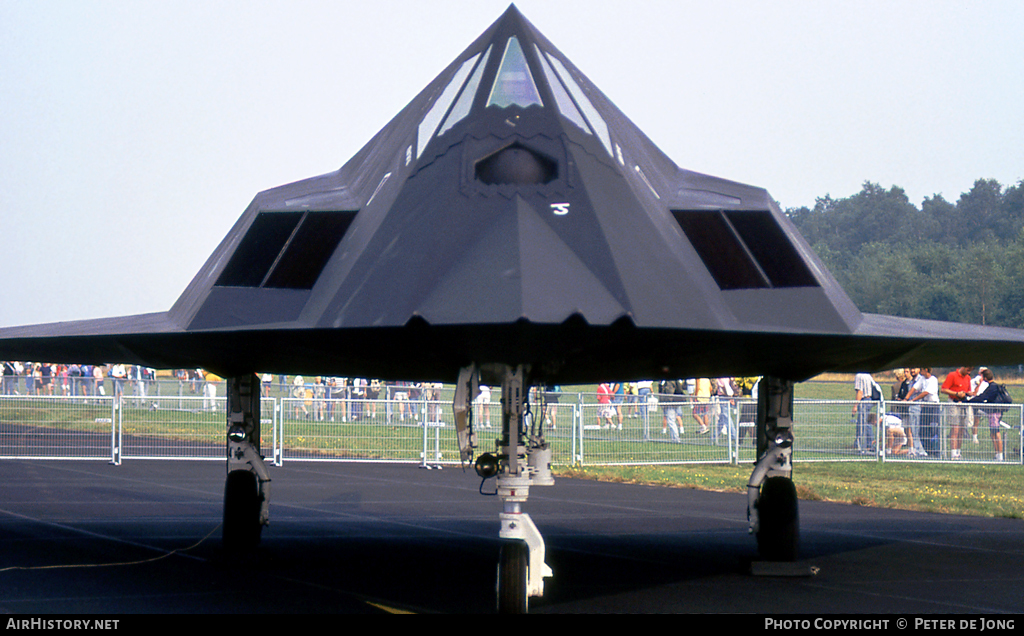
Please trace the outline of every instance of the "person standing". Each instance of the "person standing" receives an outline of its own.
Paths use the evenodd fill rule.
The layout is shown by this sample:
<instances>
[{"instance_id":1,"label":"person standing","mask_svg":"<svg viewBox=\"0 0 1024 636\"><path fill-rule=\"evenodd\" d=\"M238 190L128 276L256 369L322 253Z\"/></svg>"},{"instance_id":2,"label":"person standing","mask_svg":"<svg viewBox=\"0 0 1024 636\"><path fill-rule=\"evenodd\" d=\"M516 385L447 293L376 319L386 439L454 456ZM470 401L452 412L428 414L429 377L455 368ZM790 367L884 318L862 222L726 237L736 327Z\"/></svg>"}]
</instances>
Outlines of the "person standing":
<instances>
[{"instance_id":1,"label":"person standing","mask_svg":"<svg viewBox=\"0 0 1024 636\"><path fill-rule=\"evenodd\" d=\"M203 378L204 382L203 389L203 409L213 411L217 410L217 384L223 380L218 376L208 371L203 371Z\"/></svg>"},{"instance_id":2,"label":"person standing","mask_svg":"<svg viewBox=\"0 0 1024 636\"><path fill-rule=\"evenodd\" d=\"M921 413L921 425L922 445L926 440L925 448L933 454L939 454L939 385L937 377L933 374L931 368L921 368L921 374L924 379L924 387L918 399L923 403Z\"/></svg>"},{"instance_id":3,"label":"person standing","mask_svg":"<svg viewBox=\"0 0 1024 636\"><path fill-rule=\"evenodd\" d=\"M684 431L681 410L681 403L684 399L685 392L683 380L674 380L662 381L659 385L659 402L662 408L666 427L664 431L668 432L670 441L676 443L680 442L680 436Z\"/></svg>"},{"instance_id":4,"label":"person standing","mask_svg":"<svg viewBox=\"0 0 1024 636\"><path fill-rule=\"evenodd\" d=\"M597 389L598 415L597 419L599 428L605 428L609 429L614 428L612 417L615 411L611 405L612 396L614 392L612 383L605 382L598 385ZM606 421L607 425L602 425L602 421Z\"/></svg>"},{"instance_id":5,"label":"person standing","mask_svg":"<svg viewBox=\"0 0 1024 636\"><path fill-rule=\"evenodd\" d=\"M909 369L902 368L894 370L894 382L891 388L891 394L890 399L893 403L891 407L887 408L887 412L899 417L901 421L905 419L907 415L907 409L906 405L900 404L905 398L909 392L912 384L912 380Z\"/></svg>"},{"instance_id":6,"label":"person standing","mask_svg":"<svg viewBox=\"0 0 1024 636\"><path fill-rule=\"evenodd\" d=\"M869 373L857 373L854 380L855 398L857 402L854 406L853 412L856 418L855 447L862 454L874 451L875 441L875 431L876 425L869 422L868 417L872 410L872 402L878 402L881 398L881 389Z\"/></svg>"},{"instance_id":7,"label":"person standing","mask_svg":"<svg viewBox=\"0 0 1024 636\"><path fill-rule=\"evenodd\" d=\"M918 368L910 368L908 373L910 388L903 400L909 402L907 412L913 447L909 454L912 457L927 457L928 453L923 446L921 420L922 411L921 400L924 396L925 384L925 379Z\"/></svg>"},{"instance_id":8,"label":"person standing","mask_svg":"<svg viewBox=\"0 0 1024 636\"><path fill-rule=\"evenodd\" d=\"M961 459L961 435L963 428L967 423L967 411L966 400L973 396L970 377L971 367L964 366L948 373L940 389L941 393L947 396L950 401L945 407L947 418L951 428L950 442L951 452L951 459L957 460Z\"/></svg>"},{"instance_id":9,"label":"person standing","mask_svg":"<svg viewBox=\"0 0 1024 636\"><path fill-rule=\"evenodd\" d=\"M979 366L977 374L971 379L971 395L976 396L981 395L984 391L988 384L983 378L983 372L988 368ZM972 437L973 444L979 444L978 433L978 425L975 421L974 407L968 406L967 411L967 428ZM978 417L984 419L984 414L980 413Z\"/></svg>"},{"instance_id":10,"label":"person standing","mask_svg":"<svg viewBox=\"0 0 1024 636\"><path fill-rule=\"evenodd\" d=\"M16 393L17 379L17 374L14 363L11 361L3 361L3 395L13 395Z\"/></svg>"},{"instance_id":11,"label":"person standing","mask_svg":"<svg viewBox=\"0 0 1024 636\"><path fill-rule=\"evenodd\" d=\"M378 379L370 379L367 390L367 399L370 417L375 419L377 416L378 401L381 394L383 383Z\"/></svg>"},{"instance_id":12,"label":"person standing","mask_svg":"<svg viewBox=\"0 0 1024 636\"><path fill-rule=\"evenodd\" d=\"M709 422L711 407L710 401L712 396L712 381L708 378L697 378L695 381L695 390L696 402L693 407L692 414L699 426L698 435L707 434L710 429Z\"/></svg>"},{"instance_id":13,"label":"person standing","mask_svg":"<svg viewBox=\"0 0 1024 636\"><path fill-rule=\"evenodd\" d=\"M618 430L622 430L623 416L622 406L624 402L625 394L625 384L621 382L616 382L614 383L610 383L612 392L612 402L614 405L618 426Z\"/></svg>"},{"instance_id":14,"label":"person standing","mask_svg":"<svg viewBox=\"0 0 1024 636\"><path fill-rule=\"evenodd\" d=\"M999 461L1004 461L1003 449L1002 429L1010 427L1001 421L1005 408L999 405L1008 403L1009 397L1004 387L995 383L993 374L989 369L983 368L981 374L985 388L977 395L968 399L968 403L984 403L994 405L990 407L975 407L975 411L979 416L984 413L988 418L991 437L995 454L994 460Z\"/></svg>"},{"instance_id":15,"label":"person standing","mask_svg":"<svg viewBox=\"0 0 1024 636\"><path fill-rule=\"evenodd\" d=\"M557 417L558 407L562 393L560 385L551 385L546 388L542 395L544 405L545 425L550 426L551 430L557 430ZM485 387L481 385L480 389L482 394ZM489 413L487 417L489 427ZM488 395L488 404L489 402L489 393Z\"/></svg>"},{"instance_id":16,"label":"person standing","mask_svg":"<svg viewBox=\"0 0 1024 636\"><path fill-rule=\"evenodd\" d=\"M103 368L99 365L93 365L92 369L92 373L95 385L95 389L92 395L100 395L105 396Z\"/></svg>"},{"instance_id":17,"label":"person standing","mask_svg":"<svg viewBox=\"0 0 1024 636\"><path fill-rule=\"evenodd\" d=\"M715 443L719 442L719 436L735 439L737 433L733 419L733 411L735 407L735 399L738 389L730 376L716 379L715 399L718 403L719 411L718 418L713 427L713 436Z\"/></svg>"},{"instance_id":18,"label":"person standing","mask_svg":"<svg viewBox=\"0 0 1024 636\"><path fill-rule=\"evenodd\" d=\"M480 392L474 401L474 405L480 409L481 413L479 423L484 428L491 428L490 416L491 390L489 386L481 384L479 387ZM554 427L554 419L551 426Z\"/></svg>"}]
</instances>

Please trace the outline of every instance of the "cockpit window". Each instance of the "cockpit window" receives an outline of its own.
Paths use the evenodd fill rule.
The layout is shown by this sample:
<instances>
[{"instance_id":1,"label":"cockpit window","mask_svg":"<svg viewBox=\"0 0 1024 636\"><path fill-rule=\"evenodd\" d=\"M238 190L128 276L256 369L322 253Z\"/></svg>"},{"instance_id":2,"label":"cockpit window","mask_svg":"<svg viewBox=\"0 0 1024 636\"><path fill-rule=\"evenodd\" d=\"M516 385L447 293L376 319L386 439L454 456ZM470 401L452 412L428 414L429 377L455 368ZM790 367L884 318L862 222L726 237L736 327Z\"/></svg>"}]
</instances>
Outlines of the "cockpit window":
<instances>
[{"instance_id":1,"label":"cockpit window","mask_svg":"<svg viewBox=\"0 0 1024 636\"><path fill-rule=\"evenodd\" d=\"M468 115L472 107L483 73L488 61L491 50L489 45L480 62L477 66L458 99L441 128L437 134L440 136Z\"/></svg>"},{"instance_id":2,"label":"cockpit window","mask_svg":"<svg viewBox=\"0 0 1024 636\"><path fill-rule=\"evenodd\" d=\"M608 126L591 102L566 68L558 58L552 55L547 56L558 75L563 81L580 109L608 152L610 156L614 156Z\"/></svg>"},{"instance_id":3,"label":"cockpit window","mask_svg":"<svg viewBox=\"0 0 1024 636\"><path fill-rule=\"evenodd\" d=\"M421 122L418 129L417 144L417 159L422 154L423 150L433 135L445 114L448 110L473 67L479 55L479 53L463 63Z\"/></svg>"},{"instance_id":4,"label":"cockpit window","mask_svg":"<svg viewBox=\"0 0 1024 636\"><path fill-rule=\"evenodd\" d=\"M517 38L513 36L509 38L500 66L487 103L487 107L494 106L505 108L512 105L516 105L524 108L533 105L544 106L522 49Z\"/></svg>"},{"instance_id":5,"label":"cockpit window","mask_svg":"<svg viewBox=\"0 0 1024 636\"><path fill-rule=\"evenodd\" d=\"M567 118L588 134L593 134L592 131L566 91L561 82L556 75L544 55L537 49L538 57L541 61L542 68L549 85L555 98L559 111Z\"/></svg>"}]
</instances>

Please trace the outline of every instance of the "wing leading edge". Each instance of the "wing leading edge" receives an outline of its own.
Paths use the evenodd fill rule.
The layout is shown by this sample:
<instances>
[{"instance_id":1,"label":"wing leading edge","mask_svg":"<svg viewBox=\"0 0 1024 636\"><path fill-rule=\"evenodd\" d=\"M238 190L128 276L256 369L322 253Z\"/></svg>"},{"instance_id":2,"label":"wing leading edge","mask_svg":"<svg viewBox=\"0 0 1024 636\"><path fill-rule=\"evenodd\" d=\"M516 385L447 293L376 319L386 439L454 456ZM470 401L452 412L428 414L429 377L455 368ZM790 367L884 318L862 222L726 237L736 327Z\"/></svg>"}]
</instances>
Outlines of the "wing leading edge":
<instances>
[{"instance_id":1,"label":"wing leading edge","mask_svg":"<svg viewBox=\"0 0 1024 636\"><path fill-rule=\"evenodd\" d=\"M1012 365L1024 359L1024 331L867 314L855 334L818 334L767 330L723 331L637 327L626 318L611 325L590 325L578 317L559 324L514 323L432 326L420 320L401 327L338 329L232 329L186 331L170 322L165 313L136 316L0 329L0 351L5 359L52 360L87 363L125 362L160 368L207 368L230 378L257 370L278 373L440 381L453 382L458 369L479 360L530 365L537 380L560 384L591 383L610 377L648 377L766 375L801 380L826 371L872 371L905 366L955 367L967 364Z\"/></svg>"}]
</instances>

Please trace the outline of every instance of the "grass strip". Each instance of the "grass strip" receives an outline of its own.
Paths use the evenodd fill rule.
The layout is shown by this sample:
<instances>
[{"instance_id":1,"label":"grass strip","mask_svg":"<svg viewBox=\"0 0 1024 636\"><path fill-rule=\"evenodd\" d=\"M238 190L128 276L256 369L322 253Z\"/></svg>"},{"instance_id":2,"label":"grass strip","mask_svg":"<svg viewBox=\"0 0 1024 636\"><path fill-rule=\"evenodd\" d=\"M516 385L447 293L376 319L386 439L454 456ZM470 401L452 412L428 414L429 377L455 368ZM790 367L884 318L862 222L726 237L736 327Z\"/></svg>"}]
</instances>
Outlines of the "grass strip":
<instances>
[{"instance_id":1,"label":"grass strip","mask_svg":"<svg viewBox=\"0 0 1024 636\"><path fill-rule=\"evenodd\" d=\"M800 500L837 502L866 506L954 514L1024 519L1024 494L1021 487L1024 467L963 464L865 463L797 463L794 468L794 478ZM566 468L555 471L560 476L614 482L745 493L751 470L751 466L701 465L697 466L627 466Z\"/></svg>"}]
</instances>

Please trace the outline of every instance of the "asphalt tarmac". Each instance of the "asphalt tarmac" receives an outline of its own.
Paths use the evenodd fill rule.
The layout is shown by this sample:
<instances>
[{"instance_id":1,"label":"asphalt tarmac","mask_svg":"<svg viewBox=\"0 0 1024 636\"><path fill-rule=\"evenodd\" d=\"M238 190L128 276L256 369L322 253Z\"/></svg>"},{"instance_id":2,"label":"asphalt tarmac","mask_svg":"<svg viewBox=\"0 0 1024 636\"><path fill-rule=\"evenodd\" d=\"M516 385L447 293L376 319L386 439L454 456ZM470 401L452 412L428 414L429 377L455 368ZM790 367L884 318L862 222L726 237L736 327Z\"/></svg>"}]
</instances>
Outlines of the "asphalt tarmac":
<instances>
[{"instance_id":1,"label":"asphalt tarmac","mask_svg":"<svg viewBox=\"0 0 1024 636\"><path fill-rule=\"evenodd\" d=\"M248 559L228 561L221 552L220 529L225 462L127 461L120 466L88 461L0 461L0 614L493 613L500 501L480 494L481 482L471 469L425 470L412 465L292 462L272 468L271 524L263 532L262 544ZM533 488L526 507L547 542L548 562L555 576L547 582L546 597L531 600L531 613L742 613L774 616L800 614L883 614L903 617L936 614L1015 614L1024 609L1024 521L907 512L819 502L800 502L802 558L794 569L760 573L754 540L747 532L744 495L560 479L553 487ZM483 484L483 492L493 492L493 480Z\"/></svg>"}]
</instances>

